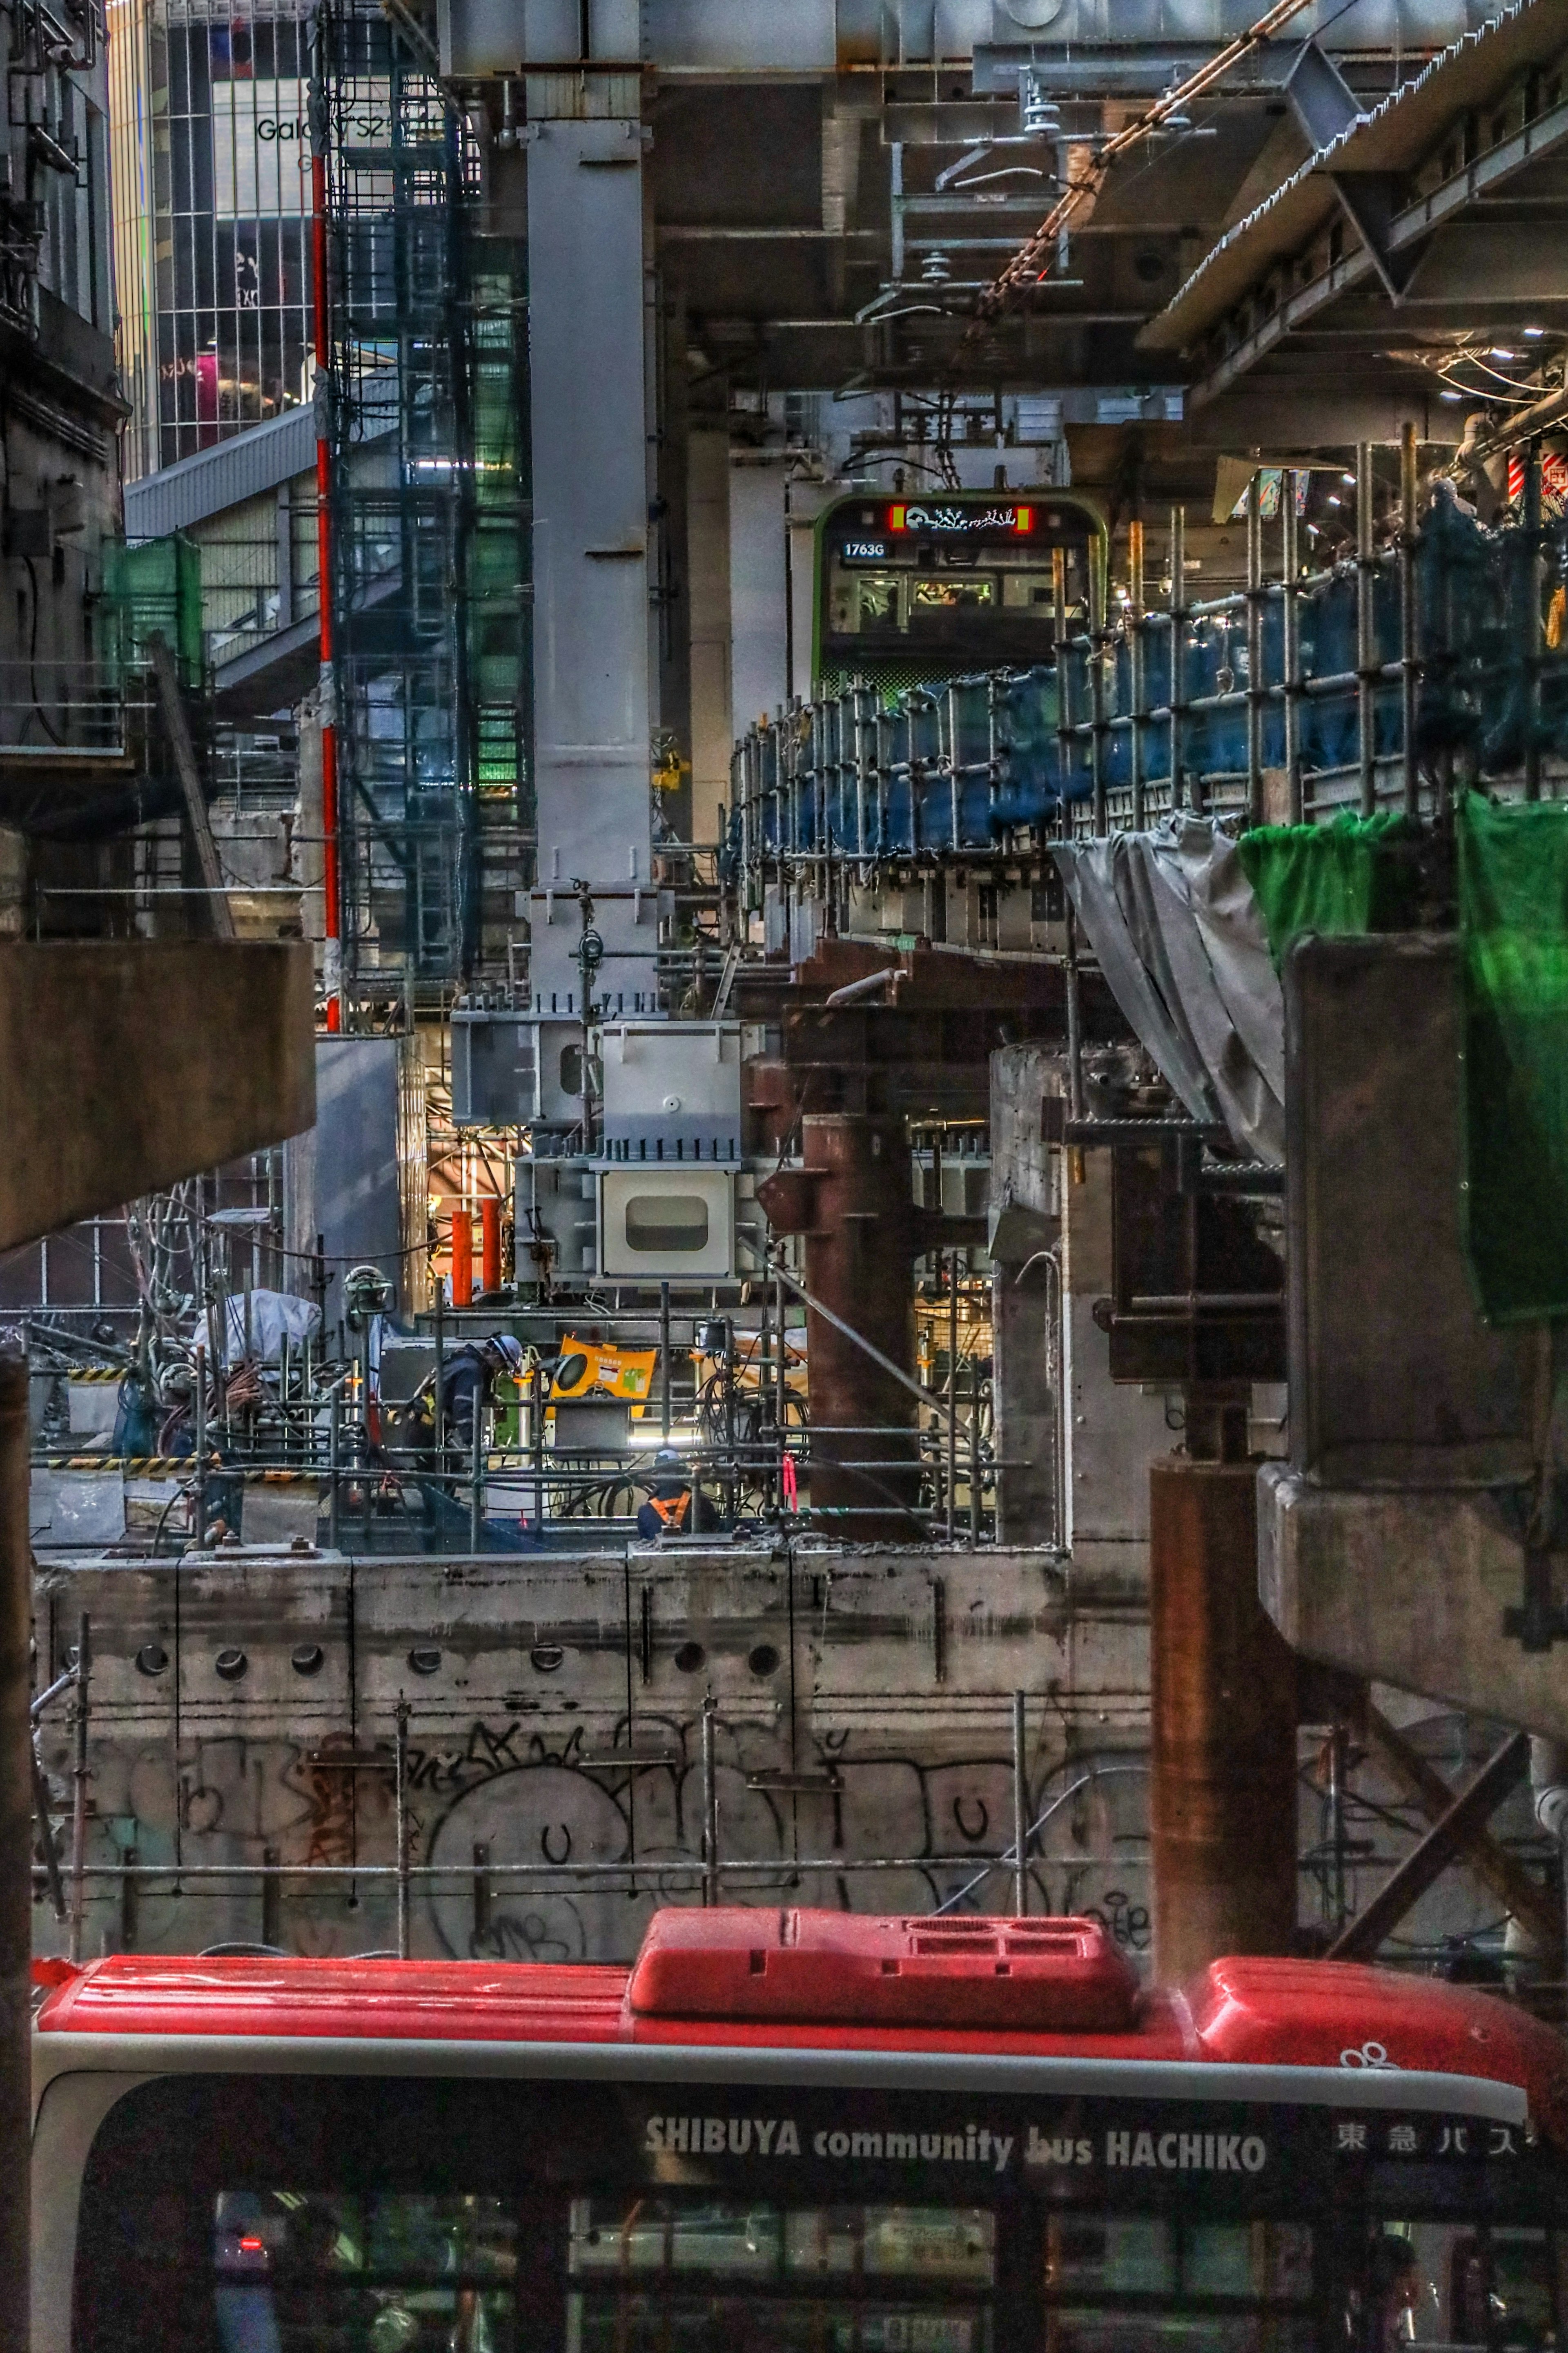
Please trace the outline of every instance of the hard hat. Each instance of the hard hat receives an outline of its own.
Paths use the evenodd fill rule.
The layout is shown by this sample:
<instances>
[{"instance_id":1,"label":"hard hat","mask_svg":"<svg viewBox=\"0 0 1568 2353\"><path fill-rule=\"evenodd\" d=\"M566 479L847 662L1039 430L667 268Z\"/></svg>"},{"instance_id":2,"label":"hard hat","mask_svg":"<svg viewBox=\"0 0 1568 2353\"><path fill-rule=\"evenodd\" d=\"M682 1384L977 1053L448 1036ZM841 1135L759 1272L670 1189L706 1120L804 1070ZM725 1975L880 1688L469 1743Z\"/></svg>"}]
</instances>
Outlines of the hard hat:
<instances>
[{"instance_id":1,"label":"hard hat","mask_svg":"<svg viewBox=\"0 0 1568 2353\"><path fill-rule=\"evenodd\" d=\"M524 1363L524 1351L519 1340L510 1334L502 1333L492 1335L489 1345L501 1358L509 1371L514 1374L521 1373Z\"/></svg>"}]
</instances>

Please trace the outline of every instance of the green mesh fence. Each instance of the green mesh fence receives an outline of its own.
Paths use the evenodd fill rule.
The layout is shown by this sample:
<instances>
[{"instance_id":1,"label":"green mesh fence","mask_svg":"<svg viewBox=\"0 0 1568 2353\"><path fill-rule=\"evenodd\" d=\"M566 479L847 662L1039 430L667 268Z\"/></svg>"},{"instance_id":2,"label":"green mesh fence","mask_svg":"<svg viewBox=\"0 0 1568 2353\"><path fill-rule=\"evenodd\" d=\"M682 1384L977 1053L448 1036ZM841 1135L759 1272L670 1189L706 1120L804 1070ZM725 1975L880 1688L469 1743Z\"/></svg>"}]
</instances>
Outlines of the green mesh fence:
<instances>
[{"instance_id":1,"label":"green mesh fence","mask_svg":"<svg viewBox=\"0 0 1568 2353\"><path fill-rule=\"evenodd\" d=\"M127 669L145 669L149 664L148 640L154 632L161 633L173 650L183 683L194 689L200 686L203 671L202 581L200 548L182 533L135 543L115 543L105 545L105 594L120 661Z\"/></svg>"},{"instance_id":2,"label":"green mesh fence","mask_svg":"<svg viewBox=\"0 0 1568 2353\"><path fill-rule=\"evenodd\" d=\"M1411 850L1419 830L1404 816L1385 811L1366 818L1346 813L1327 825L1267 826L1241 835L1237 853L1262 911L1272 957L1278 968L1293 940L1308 934L1333 936L1409 928L1415 921L1416 877Z\"/></svg>"},{"instance_id":3,"label":"green mesh fence","mask_svg":"<svg viewBox=\"0 0 1568 2353\"><path fill-rule=\"evenodd\" d=\"M1494 806L1479 794L1470 794L1460 807L1458 829L1459 907L1464 998L1464 1088L1466 1160L1462 1201L1466 1248L1483 1314L1496 1324L1568 1315L1568 805L1557 801Z\"/></svg>"}]
</instances>

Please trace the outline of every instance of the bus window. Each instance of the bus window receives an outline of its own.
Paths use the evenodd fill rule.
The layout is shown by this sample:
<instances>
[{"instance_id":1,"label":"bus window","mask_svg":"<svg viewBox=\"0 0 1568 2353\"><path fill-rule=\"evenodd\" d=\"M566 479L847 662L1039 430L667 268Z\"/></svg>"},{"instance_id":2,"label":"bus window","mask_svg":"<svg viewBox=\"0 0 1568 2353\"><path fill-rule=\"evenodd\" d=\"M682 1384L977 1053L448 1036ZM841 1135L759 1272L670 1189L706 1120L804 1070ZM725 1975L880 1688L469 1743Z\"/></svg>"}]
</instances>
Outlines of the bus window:
<instances>
[{"instance_id":1,"label":"bus window","mask_svg":"<svg viewBox=\"0 0 1568 2353\"><path fill-rule=\"evenodd\" d=\"M1182 2348L1182 2353L1310 2353L1315 2340L1310 2313L1312 2239L1307 2225L1258 2220L1211 2221L1152 2215L1055 2213L1047 2217L1045 2245L1046 2353L1142 2353L1145 2348Z\"/></svg>"},{"instance_id":2,"label":"bus window","mask_svg":"<svg viewBox=\"0 0 1568 2353\"><path fill-rule=\"evenodd\" d=\"M218 2192L214 2211L214 2312L221 2353L317 2353L325 2347L364 2348L366 2353L514 2353L513 2282L517 2264L516 2216L492 2197L386 2194L362 2199L277 2189Z\"/></svg>"},{"instance_id":3,"label":"bus window","mask_svg":"<svg viewBox=\"0 0 1568 2353\"><path fill-rule=\"evenodd\" d=\"M1390 2353L1390 2348L1411 2344L1451 2348L1451 2353L1533 2352L1563 2344L1561 2256L1544 2230L1425 2221L1384 2223L1369 2243L1363 2284L1352 2295L1347 2341L1363 2353Z\"/></svg>"},{"instance_id":4,"label":"bus window","mask_svg":"<svg viewBox=\"0 0 1568 2353\"><path fill-rule=\"evenodd\" d=\"M570 2211L566 2353L993 2353L990 2295L995 2280L995 2219L988 2210L879 2205L791 2208L636 2196L574 2200Z\"/></svg>"}]
</instances>

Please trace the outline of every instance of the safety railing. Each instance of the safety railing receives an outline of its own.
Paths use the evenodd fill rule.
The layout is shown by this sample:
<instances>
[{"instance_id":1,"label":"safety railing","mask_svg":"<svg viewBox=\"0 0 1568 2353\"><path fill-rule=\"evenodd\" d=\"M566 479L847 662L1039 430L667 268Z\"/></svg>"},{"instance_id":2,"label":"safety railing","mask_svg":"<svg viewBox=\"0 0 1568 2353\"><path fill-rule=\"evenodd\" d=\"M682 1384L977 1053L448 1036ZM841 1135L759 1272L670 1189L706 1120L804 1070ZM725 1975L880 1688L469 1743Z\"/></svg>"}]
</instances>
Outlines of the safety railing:
<instances>
[{"instance_id":1,"label":"safety railing","mask_svg":"<svg viewBox=\"0 0 1568 2353\"><path fill-rule=\"evenodd\" d=\"M118 1892L122 1927L134 1916L128 1893L152 1886L187 1896L234 1894L254 1888L260 1895L260 1945L274 1948L283 1934L281 1900L329 1886L394 1894L397 1957L413 1954L413 1894L470 1893L476 1945L486 1936L494 1890L513 1885L531 1894L657 1893L665 1902L695 1902L705 1907L801 1887L821 1874L835 1883L895 1873L963 1874L963 1880L933 1906L936 1915L995 1908L1016 1917L1040 1908L1031 1873L1045 1869L1084 1870L1086 1852L1049 1857L1037 1842L1059 1809L1100 1780L1148 1773L1142 1759L1092 1764L1042 1802L1031 1790L1027 1700L1022 1689L1011 1694L1011 1838L1000 1850L867 1856L838 1852L766 1858L724 1843L717 1748L719 1707L710 1693L703 1702L699 1724L699 1835L690 1852L661 1848L657 1858L496 1861L482 1841L462 1862L416 1862L408 1702L400 1699L392 1712L389 1738L359 1745L350 1756L322 1760L322 1767L378 1774L392 1785L392 1861L289 1859L268 1844L260 1862L202 1861L181 1854L153 1861L122 1850L111 1862L88 1860L91 1767L91 1629L84 1612L64 1671L34 1702L34 1890L67 1933L68 1958L82 1959L89 1890ZM37 1725L50 1704L68 1690L70 1696L70 1843L63 1859L58 1843L67 1810L57 1806L37 1750ZM628 1718L626 1747L574 1756L576 1770L628 1781L649 1770L689 1770L684 1752L637 1750ZM780 1796L812 1788L832 1795L841 1784L832 1766L809 1774L751 1773L747 1788ZM1145 1868L1137 1859L1117 1858L1118 1872Z\"/></svg>"},{"instance_id":2,"label":"safety railing","mask_svg":"<svg viewBox=\"0 0 1568 2353\"><path fill-rule=\"evenodd\" d=\"M886 698L867 682L794 705L742 738L732 759L731 856L751 905L769 879L809 884L829 896L835 876L942 857L1016 856L1059 838L1147 825L1172 809L1232 811L1245 824L1321 818L1339 810L1433 809L1472 783L1532 795L1559 791L1568 770L1568 517L1544 509L1539 460L1526 464L1519 504L1489 530L1439 480L1422 504L1413 435L1405 435L1398 509L1377 516L1369 448L1358 451L1353 551L1323 570L1303 568L1292 477L1267 519L1257 476L1246 499L1246 586L1212 600L1189 601L1184 512L1170 516L1163 604L1145 596L1143 526L1134 523L1116 611L1069 610L1058 566L1052 663L942 681Z\"/></svg>"}]
</instances>

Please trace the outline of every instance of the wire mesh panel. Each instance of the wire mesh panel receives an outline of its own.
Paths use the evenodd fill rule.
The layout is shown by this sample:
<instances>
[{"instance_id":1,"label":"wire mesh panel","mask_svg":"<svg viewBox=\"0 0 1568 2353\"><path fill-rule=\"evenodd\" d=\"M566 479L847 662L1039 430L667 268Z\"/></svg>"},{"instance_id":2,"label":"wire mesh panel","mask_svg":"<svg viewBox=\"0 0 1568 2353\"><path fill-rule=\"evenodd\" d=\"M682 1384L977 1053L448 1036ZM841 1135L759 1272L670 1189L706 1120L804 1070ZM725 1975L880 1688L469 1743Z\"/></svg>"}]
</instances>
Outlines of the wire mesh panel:
<instances>
[{"instance_id":1,"label":"wire mesh panel","mask_svg":"<svg viewBox=\"0 0 1568 2353\"><path fill-rule=\"evenodd\" d=\"M520 828L525 774L527 563L521 248L480 234L478 153L467 123L444 95L416 38L385 17L348 8L321 13L316 61L318 102L326 129L330 339L329 391L333 682L345 897L344 987L364 1009L387 997L437 993L470 971L477 953L481 848ZM500 802L480 833L479 802Z\"/></svg>"}]
</instances>

